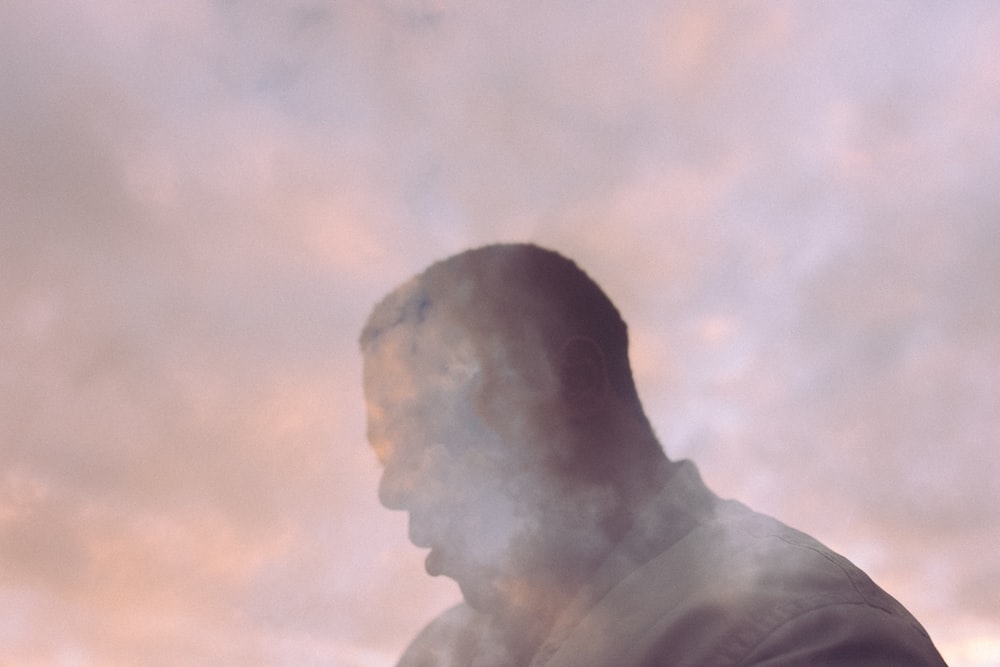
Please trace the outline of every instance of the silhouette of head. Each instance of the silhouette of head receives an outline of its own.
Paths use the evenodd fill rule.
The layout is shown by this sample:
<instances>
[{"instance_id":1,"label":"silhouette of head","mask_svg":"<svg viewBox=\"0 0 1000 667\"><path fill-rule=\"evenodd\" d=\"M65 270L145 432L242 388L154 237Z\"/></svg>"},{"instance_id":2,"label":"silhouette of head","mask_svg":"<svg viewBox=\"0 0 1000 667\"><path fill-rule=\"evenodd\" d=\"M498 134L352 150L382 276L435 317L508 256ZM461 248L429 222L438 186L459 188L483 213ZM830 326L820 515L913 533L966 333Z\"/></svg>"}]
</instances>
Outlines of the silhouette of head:
<instances>
[{"instance_id":1,"label":"silhouette of head","mask_svg":"<svg viewBox=\"0 0 1000 667\"><path fill-rule=\"evenodd\" d=\"M362 334L369 439L384 468L378 495L386 507L408 511L411 542L429 550L427 572L455 578L471 606L490 612L535 608L571 590L620 536L620 490L610 479L619 448L608 446L607 426L625 418L646 426L628 362L626 325L604 292L568 258L532 245L493 245L465 252L435 264L387 296L375 308Z\"/></svg>"}]
</instances>

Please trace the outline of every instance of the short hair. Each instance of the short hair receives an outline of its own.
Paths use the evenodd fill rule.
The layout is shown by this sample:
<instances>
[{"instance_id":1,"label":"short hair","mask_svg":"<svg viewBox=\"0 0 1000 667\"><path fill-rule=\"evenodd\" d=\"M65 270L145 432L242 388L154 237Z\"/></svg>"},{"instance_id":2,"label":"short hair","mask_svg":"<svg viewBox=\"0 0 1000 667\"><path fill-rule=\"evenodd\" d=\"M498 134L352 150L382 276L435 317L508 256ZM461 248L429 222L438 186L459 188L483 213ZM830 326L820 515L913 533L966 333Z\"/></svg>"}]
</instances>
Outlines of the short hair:
<instances>
[{"instance_id":1,"label":"short hair","mask_svg":"<svg viewBox=\"0 0 1000 667\"><path fill-rule=\"evenodd\" d=\"M521 346L541 344L550 355L572 336L582 336L592 339L604 354L611 389L627 403L642 412L629 361L627 326L616 307L596 282L573 261L556 252L531 244L495 244L469 250L437 262L388 295L375 306L362 331L360 342L363 351L372 350L384 332L404 324L417 326L440 311L478 341L501 342L509 355L515 355Z\"/></svg>"}]
</instances>

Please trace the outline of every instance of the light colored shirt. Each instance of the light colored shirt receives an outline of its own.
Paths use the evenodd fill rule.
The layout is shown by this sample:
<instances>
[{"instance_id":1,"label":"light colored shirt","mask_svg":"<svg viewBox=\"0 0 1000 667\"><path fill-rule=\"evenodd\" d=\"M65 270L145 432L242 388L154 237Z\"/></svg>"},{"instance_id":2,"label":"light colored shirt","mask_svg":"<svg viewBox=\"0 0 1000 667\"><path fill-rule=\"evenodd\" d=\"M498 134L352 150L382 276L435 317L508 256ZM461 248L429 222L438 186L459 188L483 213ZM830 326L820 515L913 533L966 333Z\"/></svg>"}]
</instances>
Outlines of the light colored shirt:
<instances>
[{"instance_id":1,"label":"light colored shirt","mask_svg":"<svg viewBox=\"0 0 1000 667\"><path fill-rule=\"evenodd\" d=\"M797 665L849 666L880 665L940 666L945 664L924 629L906 609L853 564L810 537L737 502L720 499L705 487L693 463L681 462L657 498L637 516L632 529L563 612L530 663L530 667L665 667L766 665L770 667ZM514 667L486 617L461 604L436 619L414 640L398 667Z\"/></svg>"}]
</instances>

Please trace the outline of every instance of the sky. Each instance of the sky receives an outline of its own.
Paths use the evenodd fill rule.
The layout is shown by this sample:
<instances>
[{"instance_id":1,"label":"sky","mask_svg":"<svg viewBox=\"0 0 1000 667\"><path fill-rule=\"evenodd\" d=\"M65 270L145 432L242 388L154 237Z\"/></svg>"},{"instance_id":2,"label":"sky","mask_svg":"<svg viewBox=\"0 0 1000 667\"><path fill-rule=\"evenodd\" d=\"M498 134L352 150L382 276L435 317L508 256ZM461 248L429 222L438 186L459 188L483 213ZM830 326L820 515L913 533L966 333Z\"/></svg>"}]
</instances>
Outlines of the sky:
<instances>
[{"instance_id":1,"label":"sky","mask_svg":"<svg viewBox=\"0 0 1000 667\"><path fill-rule=\"evenodd\" d=\"M375 492L380 469L366 442L357 335L374 302L429 262L493 241L533 241L571 256L605 288L630 325L633 364L647 412L669 456L694 459L710 487L814 535L861 566L921 620L951 666L1000 665L1000 412L1000 35L1000 6L990 2L764 2L357 0L152 0L146 3L6 0L0 14L0 665L390 665L424 622L460 598L455 584L423 573L423 552L407 543L405 515L379 507Z\"/></svg>"}]
</instances>

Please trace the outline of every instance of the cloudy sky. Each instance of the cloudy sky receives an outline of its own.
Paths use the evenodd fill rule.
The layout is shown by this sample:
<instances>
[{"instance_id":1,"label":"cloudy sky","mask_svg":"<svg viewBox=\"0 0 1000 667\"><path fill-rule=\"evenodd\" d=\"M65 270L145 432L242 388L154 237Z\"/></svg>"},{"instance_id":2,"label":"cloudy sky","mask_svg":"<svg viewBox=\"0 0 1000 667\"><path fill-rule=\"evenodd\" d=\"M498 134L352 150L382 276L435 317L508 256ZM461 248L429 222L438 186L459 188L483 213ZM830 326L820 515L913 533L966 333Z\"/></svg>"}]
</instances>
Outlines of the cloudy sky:
<instances>
[{"instance_id":1,"label":"cloudy sky","mask_svg":"<svg viewBox=\"0 0 1000 667\"><path fill-rule=\"evenodd\" d=\"M234 664L388 667L422 623L460 597L454 585L423 574L423 553L406 542L405 516L382 509L374 496L378 468L365 443L356 334L376 299L429 262L473 245L500 240L531 240L571 255L605 287L630 323L639 388L668 455L695 459L712 488L812 533L862 566L922 620L953 667L1000 664L1000 248L1000 6L992 2L755 2L387 0L5 1L0 14L0 665L139 665Z\"/></svg>"}]
</instances>

